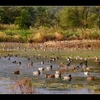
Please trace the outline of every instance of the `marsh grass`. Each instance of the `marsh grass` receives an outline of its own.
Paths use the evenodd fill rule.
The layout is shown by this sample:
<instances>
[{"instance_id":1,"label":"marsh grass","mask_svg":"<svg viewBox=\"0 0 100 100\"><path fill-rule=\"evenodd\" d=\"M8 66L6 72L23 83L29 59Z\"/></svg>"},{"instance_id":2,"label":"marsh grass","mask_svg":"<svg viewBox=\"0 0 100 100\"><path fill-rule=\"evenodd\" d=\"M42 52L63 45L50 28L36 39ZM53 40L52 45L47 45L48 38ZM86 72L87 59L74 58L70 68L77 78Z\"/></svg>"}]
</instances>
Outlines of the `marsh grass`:
<instances>
[{"instance_id":1,"label":"marsh grass","mask_svg":"<svg viewBox=\"0 0 100 100\"><path fill-rule=\"evenodd\" d=\"M71 44L76 45L78 43L80 43L80 41L66 41L62 42L59 42L60 46L59 44L58 47L63 46L61 45L68 44L66 45L70 44L69 47L71 48L63 49L66 47L63 47L59 50L50 50L51 46L54 47L55 47L55 43L54 41L52 45L52 41L50 45L46 42L42 44L42 43L37 44L39 43L35 43L29 44L31 43L24 43L26 44L22 43L21 44L19 43L1 43L0 46L0 53L2 56L9 53L12 54L16 55L17 54L18 56L25 57L34 57L34 53L36 56L40 54L41 56L40 60L43 59L44 56L48 56L49 59L52 55L52 53L54 57L59 56L61 59L60 58L56 64L58 64L63 61L66 57L72 57L74 59L78 56L83 58L87 58L91 59L92 57L94 60L94 56L96 56L100 58L99 51L99 49L96 49L95 46L96 42L100 43L98 42L100 41L92 41L92 43L94 43L94 45L92 47L92 49L86 48L88 47L80 48L73 49L77 46L73 47L70 47ZM74 87L78 89L78 88L82 88L83 87L81 84L77 84L75 85L69 84L69 82L62 81L62 83L59 82L61 81L55 80L48 80L41 82L34 82L32 81L31 83L32 85L29 84L30 80L27 81L29 81L29 83L26 82L27 79L24 80L24 81L20 80L15 81L16 84L14 84L15 87L12 87L12 91L17 94L17 91L19 91L19 92L24 94L29 93L35 93L31 91L33 90L32 89L31 86L36 87L41 87L49 89L69 89L73 87L74 89ZM91 41L87 40L83 40L85 41L81 41L82 44L86 43L86 45L89 43L91 43ZM47 45L48 44L47 49L45 52L44 49L41 49L41 46L45 47L45 45ZM94 85L95 86L94 82L93 84L91 83L87 83L91 85L91 86L86 87L89 88L90 87L92 89ZM8 49L6 48L12 48L11 52L6 50ZM79 78L78 81L79 82L84 79ZM35 49L33 49L37 46L39 48ZM5 50L3 51L2 49L4 46ZM24 82L27 83L27 85L25 84L24 83ZM18 50L17 47L20 47ZM18 88L16 88L16 85L17 85ZM20 88L19 89L19 90L16 89ZM81 61L80 59L79 62ZM24 49L25 47L25 51ZM28 88L29 86L29 90ZM85 87L87 86L84 86Z\"/></svg>"},{"instance_id":2,"label":"marsh grass","mask_svg":"<svg viewBox=\"0 0 100 100\"><path fill-rule=\"evenodd\" d=\"M26 42L30 43L37 42L42 42L54 40L55 41L70 40L81 40L86 39L95 40L99 40L100 38L100 30L95 28L89 29L78 28L72 29L62 30L62 29L58 27L59 28L53 28L41 27L37 28L31 27L29 29L25 30L21 29L20 31L18 28L18 26L16 26L13 24L8 25L6 24L0 24L0 41L3 42L3 41L6 42L18 42L22 43L20 42L28 43ZM18 38L15 38L16 37Z\"/></svg>"},{"instance_id":3,"label":"marsh grass","mask_svg":"<svg viewBox=\"0 0 100 100\"><path fill-rule=\"evenodd\" d=\"M26 77L24 79L20 80L15 80L15 84L13 85L11 89L14 94L18 93L19 94L31 94L36 93L36 91L32 85L32 83L30 79Z\"/></svg>"},{"instance_id":4,"label":"marsh grass","mask_svg":"<svg viewBox=\"0 0 100 100\"><path fill-rule=\"evenodd\" d=\"M80 48L82 47L78 48L74 48L78 45L77 43L79 43L80 44L81 42L79 41L66 41L62 42L59 42L59 46L58 44L57 47L56 46L55 44L57 43L55 41L54 44L50 44L46 42L44 44L40 43L41 44L35 43L6 43L2 42L0 45L0 51L1 55L3 53L12 53L17 54L23 56L32 56L40 54L41 54L43 58L43 56L51 57L52 54L54 54L54 57L58 57L57 56L61 59L68 57L70 57L70 56L74 59L76 59L76 57L88 58L91 59L89 58L93 59L96 55L96 57L100 58L99 51L99 46L98 48L97 44L100 45L99 43L100 43L99 41L92 41L92 43L90 41L91 45L93 43L93 46L91 46L91 49L87 48L88 47ZM86 46L89 42L89 39L88 41L84 40L85 41L82 41L83 44L80 45L82 45L86 44ZM58 46L59 47L63 46L65 47L60 48L62 49L56 50ZM9 51L7 51L8 48L13 48ZM44 51L44 49L46 45L47 45L46 49L48 49ZM68 47L67 49L65 46L64 45L66 44ZM73 43L74 46L72 47L70 47ZM52 51L50 50L51 48L52 45ZM38 47L36 51L35 48L37 47ZM23 49L26 48L26 51ZM42 44L42 48L41 50L41 46ZM61 61L60 59L59 64ZM19 49L17 48L20 47ZM2 49L4 48L5 50ZM55 46L56 48L55 50ZM66 48L66 50L64 49Z\"/></svg>"}]
</instances>

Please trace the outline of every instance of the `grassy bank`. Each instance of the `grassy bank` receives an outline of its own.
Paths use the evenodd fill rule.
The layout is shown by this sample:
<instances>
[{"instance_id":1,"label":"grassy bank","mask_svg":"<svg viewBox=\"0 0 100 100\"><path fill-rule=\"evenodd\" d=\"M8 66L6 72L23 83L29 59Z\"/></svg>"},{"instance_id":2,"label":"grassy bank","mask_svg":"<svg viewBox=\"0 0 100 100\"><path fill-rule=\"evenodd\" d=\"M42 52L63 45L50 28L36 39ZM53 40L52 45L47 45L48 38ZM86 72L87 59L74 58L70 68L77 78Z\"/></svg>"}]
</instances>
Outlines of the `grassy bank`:
<instances>
[{"instance_id":1,"label":"grassy bank","mask_svg":"<svg viewBox=\"0 0 100 100\"><path fill-rule=\"evenodd\" d=\"M44 42L53 40L57 41L68 40L81 40L85 39L98 40L100 39L100 30L95 28L96 29L71 29L63 30L60 28L53 28L41 27L37 28L31 27L27 30L19 30L17 26L13 25L1 25L0 23L0 42L14 42L25 43L40 42Z\"/></svg>"},{"instance_id":2,"label":"grassy bank","mask_svg":"<svg viewBox=\"0 0 100 100\"><path fill-rule=\"evenodd\" d=\"M64 58L71 56L71 57L76 58L78 56L85 58L92 58L96 57L100 58L99 52L100 48L100 40L72 40L70 41L50 41L42 43L12 43L8 42L10 43L6 43L4 42L0 43L0 55L6 55L8 53L16 55L18 55L26 57L33 57L34 55L38 56L39 54L43 56L43 57L48 56L46 57L53 55L54 53L54 56L58 56Z\"/></svg>"}]
</instances>

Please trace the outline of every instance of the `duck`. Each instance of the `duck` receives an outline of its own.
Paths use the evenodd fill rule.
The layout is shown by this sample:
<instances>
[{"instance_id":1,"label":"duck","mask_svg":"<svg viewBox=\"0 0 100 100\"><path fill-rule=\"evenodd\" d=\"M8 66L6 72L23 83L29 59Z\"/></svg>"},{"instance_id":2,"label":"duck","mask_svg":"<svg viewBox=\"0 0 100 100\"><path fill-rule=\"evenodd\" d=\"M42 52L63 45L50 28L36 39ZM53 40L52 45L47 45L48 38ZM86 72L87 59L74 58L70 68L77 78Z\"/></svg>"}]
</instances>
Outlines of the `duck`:
<instances>
[{"instance_id":1,"label":"duck","mask_svg":"<svg viewBox=\"0 0 100 100\"><path fill-rule=\"evenodd\" d=\"M60 71L56 70L58 71L55 71L55 74L60 74Z\"/></svg>"},{"instance_id":2,"label":"duck","mask_svg":"<svg viewBox=\"0 0 100 100\"><path fill-rule=\"evenodd\" d=\"M27 64L27 67L32 67L33 66L33 62L31 62Z\"/></svg>"},{"instance_id":3,"label":"duck","mask_svg":"<svg viewBox=\"0 0 100 100\"><path fill-rule=\"evenodd\" d=\"M90 74L88 71L83 73L85 74L83 75L87 75L86 76Z\"/></svg>"},{"instance_id":4,"label":"duck","mask_svg":"<svg viewBox=\"0 0 100 100\"><path fill-rule=\"evenodd\" d=\"M84 70L91 71L93 69L90 67L88 67Z\"/></svg>"},{"instance_id":5,"label":"duck","mask_svg":"<svg viewBox=\"0 0 100 100\"><path fill-rule=\"evenodd\" d=\"M93 81L94 81L94 76L90 76L86 78L88 79L86 80Z\"/></svg>"},{"instance_id":6,"label":"duck","mask_svg":"<svg viewBox=\"0 0 100 100\"><path fill-rule=\"evenodd\" d=\"M67 76L63 76L63 80L67 80L71 81L72 77L71 75Z\"/></svg>"},{"instance_id":7,"label":"duck","mask_svg":"<svg viewBox=\"0 0 100 100\"><path fill-rule=\"evenodd\" d=\"M46 78L55 78L55 75L53 74L46 74Z\"/></svg>"},{"instance_id":8,"label":"duck","mask_svg":"<svg viewBox=\"0 0 100 100\"><path fill-rule=\"evenodd\" d=\"M34 70L33 75L37 75L35 76L40 75L40 70L36 71L35 72Z\"/></svg>"},{"instance_id":9,"label":"duck","mask_svg":"<svg viewBox=\"0 0 100 100\"><path fill-rule=\"evenodd\" d=\"M61 78L61 73L55 73L54 76L55 74L55 78Z\"/></svg>"},{"instance_id":10,"label":"duck","mask_svg":"<svg viewBox=\"0 0 100 100\"><path fill-rule=\"evenodd\" d=\"M21 62L16 63L19 65L21 65Z\"/></svg>"},{"instance_id":11,"label":"duck","mask_svg":"<svg viewBox=\"0 0 100 100\"><path fill-rule=\"evenodd\" d=\"M18 75L21 73L19 72L21 71L17 70L12 73Z\"/></svg>"},{"instance_id":12,"label":"duck","mask_svg":"<svg viewBox=\"0 0 100 100\"><path fill-rule=\"evenodd\" d=\"M44 60L39 63L44 64Z\"/></svg>"},{"instance_id":13,"label":"duck","mask_svg":"<svg viewBox=\"0 0 100 100\"><path fill-rule=\"evenodd\" d=\"M48 78L48 76L51 74L46 74L45 77Z\"/></svg>"},{"instance_id":14,"label":"duck","mask_svg":"<svg viewBox=\"0 0 100 100\"><path fill-rule=\"evenodd\" d=\"M40 71L44 71L44 69L45 68L41 67L37 69Z\"/></svg>"},{"instance_id":15,"label":"duck","mask_svg":"<svg viewBox=\"0 0 100 100\"><path fill-rule=\"evenodd\" d=\"M48 66L45 68L48 70L52 70L52 65Z\"/></svg>"}]
</instances>

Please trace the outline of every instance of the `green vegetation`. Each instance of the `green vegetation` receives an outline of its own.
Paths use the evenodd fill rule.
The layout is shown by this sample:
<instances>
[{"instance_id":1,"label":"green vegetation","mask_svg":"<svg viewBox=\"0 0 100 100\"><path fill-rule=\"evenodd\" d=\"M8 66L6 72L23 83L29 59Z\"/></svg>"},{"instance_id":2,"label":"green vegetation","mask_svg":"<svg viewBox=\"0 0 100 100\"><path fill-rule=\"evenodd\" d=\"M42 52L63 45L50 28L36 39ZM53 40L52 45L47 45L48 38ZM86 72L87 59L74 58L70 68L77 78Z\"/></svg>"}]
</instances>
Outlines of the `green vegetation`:
<instances>
[{"instance_id":1,"label":"green vegetation","mask_svg":"<svg viewBox=\"0 0 100 100\"><path fill-rule=\"evenodd\" d=\"M100 13L100 7L98 6L66 6L62 7L58 6L52 7L54 6L28 6L5 6L1 6L0 9L0 42L20 42L25 43L30 42L28 43L37 42L43 42L53 40L60 40L58 41L65 40L72 40L93 39L100 39Z\"/></svg>"}]
</instances>

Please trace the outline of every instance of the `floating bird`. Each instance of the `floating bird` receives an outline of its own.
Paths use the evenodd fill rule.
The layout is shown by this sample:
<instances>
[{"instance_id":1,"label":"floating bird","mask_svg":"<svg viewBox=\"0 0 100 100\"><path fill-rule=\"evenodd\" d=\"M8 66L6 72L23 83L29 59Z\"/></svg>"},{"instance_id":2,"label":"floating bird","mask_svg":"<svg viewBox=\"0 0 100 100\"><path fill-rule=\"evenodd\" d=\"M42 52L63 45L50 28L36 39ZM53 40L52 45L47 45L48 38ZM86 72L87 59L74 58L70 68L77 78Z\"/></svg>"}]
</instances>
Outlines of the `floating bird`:
<instances>
[{"instance_id":1,"label":"floating bird","mask_svg":"<svg viewBox=\"0 0 100 100\"><path fill-rule=\"evenodd\" d=\"M46 74L46 78L55 78L55 75L53 74Z\"/></svg>"},{"instance_id":2,"label":"floating bird","mask_svg":"<svg viewBox=\"0 0 100 100\"><path fill-rule=\"evenodd\" d=\"M51 74L46 74L45 77L48 78L48 76Z\"/></svg>"},{"instance_id":3,"label":"floating bird","mask_svg":"<svg viewBox=\"0 0 100 100\"><path fill-rule=\"evenodd\" d=\"M12 73L18 75L21 73L19 72L21 71L17 70Z\"/></svg>"},{"instance_id":4,"label":"floating bird","mask_svg":"<svg viewBox=\"0 0 100 100\"><path fill-rule=\"evenodd\" d=\"M67 76L63 76L63 80L67 80L71 81L72 77L71 75Z\"/></svg>"},{"instance_id":5,"label":"floating bird","mask_svg":"<svg viewBox=\"0 0 100 100\"><path fill-rule=\"evenodd\" d=\"M37 69L40 71L44 71L44 69L45 68L41 67Z\"/></svg>"},{"instance_id":6,"label":"floating bird","mask_svg":"<svg viewBox=\"0 0 100 100\"><path fill-rule=\"evenodd\" d=\"M88 70L87 72L84 72L84 75L89 75L89 74Z\"/></svg>"},{"instance_id":7,"label":"floating bird","mask_svg":"<svg viewBox=\"0 0 100 100\"><path fill-rule=\"evenodd\" d=\"M55 71L55 74L60 74L60 71Z\"/></svg>"},{"instance_id":8,"label":"floating bird","mask_svg":"<svg viewBox=\"0 0 100 100\"><path fill-rule=\"evenodd\" d=\"M33 75L40 75L40 71L38 70L39 71L35 71L34 70Z\"/></svg>"},{"instance_id":9,"label":"floating bird","mask_svg":"<svg viewBox=\"0 0 100 100\"><path fill-rule=\"evenodd\" d=\"M31 62L27 64L28 67L32 67L33 66L33 62Z\"/></svg>"},{"instance_id":10,"label":"floating bird","mask_svg":"<svg viewBox=\"0 0 100 100\"><path fill-rule=\"evenodd\" d=\"M48 66L45 68L48 70L52 70L52 65Z\"/></svg>"},{"instance_id":11,"label":"floating bird","mask_svg":"<svg viewBox=\"0 0 100 100\"><path fill-rule=\"evenodd\" d=\"M94 82L94 76L90 76L86 78L88 79L87 80L91 81L92 79Z\"/></svg>"},{"instance_id":12,"label":"floating bird","mask_svg":"<svg viewBox=\"0 0 100 100\"><path fill-rule=\"evenodd\" d=\"M88 67L84 70L91 71L93 69L90 67Z\"/></svg>"},{"instance_id":13,"label":"floating bird","mask_svg":"<svg viewBox=\"0 0 100 100\"><path fill-rule=\"evenodd\" d=\"M57 73L53 75L55 75L55 78L61 78L61 73Z\"/></svg>"},{"instance_id":14,"label":"floating bird","mask_svg":"<svg viewBox=\"0 0 100 100\"><path fill-rule=\"evenodd\" d=\"M44 64L44 61L41 61L41 64Z\"/></svg>"}]
</instances>

